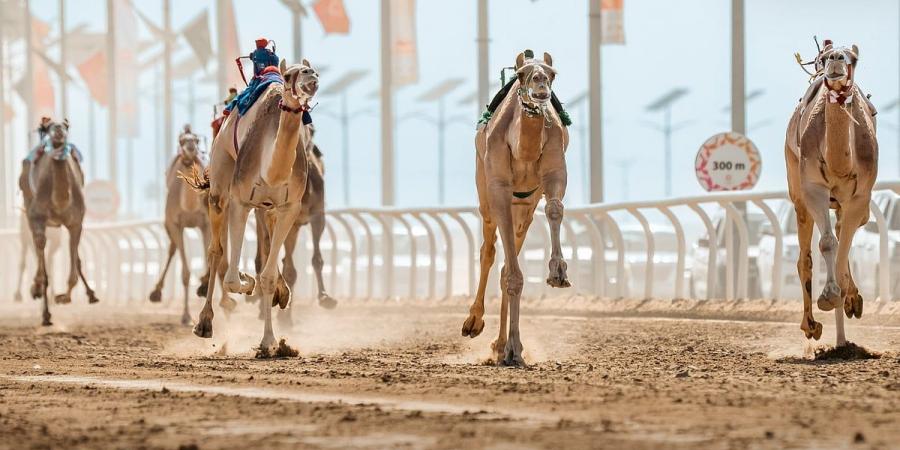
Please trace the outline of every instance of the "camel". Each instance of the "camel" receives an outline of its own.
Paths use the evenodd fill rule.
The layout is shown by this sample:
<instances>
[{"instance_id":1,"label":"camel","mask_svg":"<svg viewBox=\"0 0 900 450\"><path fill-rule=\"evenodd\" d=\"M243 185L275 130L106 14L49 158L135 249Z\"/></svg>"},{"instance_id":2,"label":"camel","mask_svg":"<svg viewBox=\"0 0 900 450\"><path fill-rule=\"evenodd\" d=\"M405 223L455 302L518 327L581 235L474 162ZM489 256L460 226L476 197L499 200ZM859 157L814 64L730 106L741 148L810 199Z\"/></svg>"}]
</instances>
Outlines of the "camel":
<instances>
[{"instance_id":1,"label":"camel","mask_svg":"<svg viewBox=\"0 0 900 450\"><path fill-rule=\"evenodd\" d=\"M199 228L203 236L204 248L208 248L210 236L208 216L204 206L206 202L206 196L190 189L179 179L189 173L205 171L205 165L200 156L199 147L199 137L186 125L183 132L179 137L179 152L173 159L165 175L167 190L164 224L170 242L166 263L158 281L149 297L151 302L159 302L165 278L177 249L182 262L182 283L184 287L184 307L181 321L184 326L191 323L189 305L190 264L186 255L183 234L185 228ZM209 266L201 279L201 284L197 290L197 295L202 296L206 295L210 271ZM224 293L219 305L227 312L232 311L237 304Z\"/></svg>"},{"instance_id":2,"label":"camel","mask_svg":"<svg viewBox=\"0 0 900 450\"><path fill-rule=\"evenodd\" d=\"M99 302L84 276L78 251L85 211L85 205L83 192L84 176L76 156L79 152L67 141L68 131L68 122L51 122L48 126L48 139L42 143L43 156L32 163L26 159L19 182L25 198L25 205L38 263L35 277L31 289L32 298L43 298L43 326L52 325L48 299L48 278L46 261L47 227L64 227L68 229L69 239L70 270L66 292L55 296L56 303L70 303L72 290L80 277L84 285L90 303Z\"/></svg>"},{"instance_id":3,"label":"camel","mask_svg":"<svg viewBox=\"0 0 900 450\"><path fill-rule=\"evenodd\" d=\"M209 190L209 214L212 234L208 257L209 265L218 271L226 269L223 288L233 293L252 295L257 282L253 277L238 270L246 223L251 208L266 209L264 221L271 239L271 247L259 276L260 287L265 305L288 307L290 291L278 269L277 256L299 212L307 181L307 154L296 150L311 145L310 130L303 125L303 117L309 110L309 102L318 90L318 74L307 61L287 67L283 59L279 67L285 83L270 83L250 109L242 116L235 110L228 116L213 144L210 167L206 178L193 183ZM193 331L197 336L209 339L212 335L212 317L211 298L215 288L215 277L210 277L206 301ZM264 332L259 348L260 355L269 354L275 343L271 320L271 308L266 306ZM226 247L226 230L230 236L230 258L226 264L222 258Z\"/></svg>"},{"instance_id":4,"label":"camel","mask_svg":"<svg viewBox=\"0 0 900 450\"><path fill-rule=\"evenodd\" d=\"M297 272L293 259L299 231L303 225L310 224L312 232L313 254L311 261L316 277L318 292L317 299L320 306L327 309L334 309L338 303L326 293L322 272L324 264L320 248L320 242L325 226L324 163L322 159L322 155L317 146L313 145L305 149L298 147L297 152L306 152L309 164L306 190L302 199L299 214L284 242L285 255L282 260L282 272L287 286L293 288L297 278ZM263 210L256 208L257 248L257 254L255 260L256 272L260 273L263 267L263 255L267 255L270 249L268 233L265 226ZM290 308L279 311L279 320L286 326L291 326ZM310 129L314 137L314 128L310 125Z\"/></svg>"},{"instance_id":5,"label":"camel","mask_svg":"<svg viewBox=\"0 0 900 450\"><path fill-rule=\"evenodd\" d=\"M27 217L24 210L20 217L20 248L21 252L20 257L19 272L16 285L16 291L14 297L14 301L21 302L23 298L21 290L22 282L26 272L28 256L31 251L32 255L34 251L34 242L30 230ZM53 268L53 257L62 245L62 234L60 229L56 228L50 228L46 230L47 242L47 251L46 255L48 267ZM48 282L49 297L54 297L52 283Z\"/></svg>"},{"instance_id":6,"label":"camel","mask_svg":"<svg viewBox=\"0 0 900 450\"><path fill-rule=\"evenodd\" d=\"M803 289L804 304L801 328L807 338L820 339L823 325L814 320L812 309L812 265L811 243L814 223L820 231L819 247L826 263L826 282L817 302L819 309L826 311L835 310L837 346L846 344L841 308L848 318L860 318L863 311L863 300L853 280L849 265L849 252L856 229L867 223L872 189L877 175L878 146L875 133L876 124L872 110L854 79L860 49L855 44L851 48L835 47L827 42L818 58L817 66L823 74L810 89L812 95L795 108L788 125L785 148L789 193L796 212L800 253L797 266ZM831 225L830 208L836 211L836 237Z\"/></svg>"},{"instance_id":7,"label":"camel","mask_svg":"<svg viewBox=\"0 0 900 450\"><path fill-rule=\"evenodd\" d=\"M480 256L481 268L478 289L468 317L462 327L462 336L477 337L484 328L484 299L487 280L495 255L496 234L499 229L505 257L501 278L502 294L499 337L491 344L498 364L524 366L519 326L519 309L524 280L517 258L523 244L535 210L542 196L546 198L545 211L551 230L551 255L547 283L552 287L565 288L570 286L560 245L560 227L564 212L563 201L567 180L565 153L569 138L557 112L549 105L556 71L552 66L552 56L544 52L543 60L535 59L531 50L517 55L515 64L517 80L488 123L479 127L476 133L476 182L483 225L483 243ZM510 323L507 336L507 315Z\"/></svg>"}]
</instances>

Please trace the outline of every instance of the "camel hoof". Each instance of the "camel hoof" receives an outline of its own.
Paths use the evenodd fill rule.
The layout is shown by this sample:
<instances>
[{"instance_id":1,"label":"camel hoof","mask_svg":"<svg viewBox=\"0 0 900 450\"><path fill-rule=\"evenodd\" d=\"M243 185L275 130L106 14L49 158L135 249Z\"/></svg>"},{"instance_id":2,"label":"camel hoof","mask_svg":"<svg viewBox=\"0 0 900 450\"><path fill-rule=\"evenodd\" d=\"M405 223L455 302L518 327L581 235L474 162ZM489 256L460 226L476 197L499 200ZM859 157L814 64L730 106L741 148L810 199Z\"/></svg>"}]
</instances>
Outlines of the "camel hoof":
<instances>
[{"instance_id":1,"label":"camel hoof","mask_svg":"<svg viewBox=\"0 0 900 450\"><path fill-rule=\"evenodd\" d=\"M319 306L323 308L328 310L335 309L337 305L337 301L324 292L318 296L318 302Z\"/></svg>"},{"instance_id":2,"label":"camel hoof","mask_svg":"<svg viewBox=\"0 0 900 450\"><path fill-rule=\"evenodd\" d=\"M567 278L567 263L561 259L551 259L549 263L550 274L546 281L549 286L556 288L569 288L571 285Z\"/></svg>"},{"instance_id":3,"label":"camel hoof","mask_svg":"<svg viewBox=\"0 0 900 450\"><path fill-rule=\"evenodd\" d=\"M817 301L818 308L823 311L830 311L841 305L842 301L841 291L837 284L832 282L826 284L822 292Z\"/></svg>"},{"instance_id":4,"label":"camel hoof","mask_svg":"<svg viewBox=\"0 0 900 450\"><path fill-rule=\"evenodd\" d=\"M241 281L242 287L244 288L243 292L239 293L246 294L253 294L255 289L256 283L256 279L252 276L246 273L240 272L239 274Z\"/></svg>"},{"instance_id":5,"label":"camel hoof","mask_svg":"<svg viewBox=\"0 0 900 450\"><path fill-rule=\"evenodd\" d=\"M152 291L149 296L149 300L154 303L157 303L161 301L161 290L157 289L153 291Z\"/></svg>"},{"instance_id":6,"label":"camel hoof","mask_svg":"<svg viewBox=\"0 0 900 450\"><path fill-rule=\"evenodd\" d=\"M268 359L276 357L276 344L274 338L270 339L263 338L263 340L257 348L257 351L254 358L261 359Z\"/></svg>"},{"instance_id":7,"label":"camel hoof","mask_svg":"<svg viewBox=\"0 0 900 450\"><path fill-rule=\"evenodd\" d=\"M494 356L494 360L496 364L501 365L503 361L504 357L504 352L506 345L506 340L501 340L498 338L492 342L491 347L492 353Z\"/></svg>"},{"instance_id":8,"label":"camel hoof","mask_svg":"<svg viewBox=\"0 0 900 450\"><path fill-rule=\"evenodd\" d=\"M181 321L181 325L184 326L188 326L190 325L192 320L190 314L186 313L182 316Z\"/></svg>"},{"instance_id":9,"label":"camel hoof","mask_svg":"<svg viewBox=\"0 0 900 450\"><path fill-rule=\"evenodd\" d=\"M471 313L470 315L465 321L462 328L462 336L467 337L474 338L480 334L483 330L485 324L482 318L477 316Z\"/></svg>"},{"instance_id":10,"label":"camel hoof","mask_svg":"<svg viewBox=\"0 0 900 450\"><path fill-rule=\"evenodd\" d=\"M54 300L56 304L67 304L71 303L71 299L70 295L66 294L60 294L55 296Z\"/></svg>"},{"instance_id":11,"label":"camel hoof","mask_svg":"<svg viewBox=\"0 0 900 450\"><path fill-rule=\"evenodd\" d=\"M282 310L286 308L289 304L291 300L291 291L289 287L284 283L278 283L276 286L272 301L272 307L279 306Z\"/></svg>"},{"instance_id":12,"label":"camel hoof","mask_svg":"<svg viewBox=\"0 0 900 450\"><path fill-rule=\"evenodd\" d=\"M36 282L34 283L33 283L30 289L30 294L31 292L32 299L38 299L42 298L43 291L40 285Z\"/></svg>"},{"instance_id":13,"label":"camel hoof","mask_svg":"<svg viewBox=\"0 0 900 450\"><path fill-rule=\"evenodd\" d=\"M863 299L861 295L857 294L855 296L851 296L845 299L844 304L844 311L847 318L852 318L854 317L858 319L861 318L863 311Z\"/></svg>"},{"instance_id":14,"label":"camel hoof","mask_svg":"<svg viewBox=\"0 0 900 450\"><path fill-rule=\"evenodd\" d=\"M501 365L507 367L525 367L526 365L524 360L521 355L523 350L522 345L515 340L510 340L505 343L503 353L505 356L502 360Z\"/></svg>"},{"instance_id":15,"label":"camel hoof","mask_svg":"<svg viewBox=\"0 0 900 450\"><path fill-rule=\"evenodd\" d=\"M87 294L88 296L88 300L89 304L94 304L99 302L99 300L92 291Z\"/></svg>"},{"instance_id":16,"label":"camel hoof","mask_svg":"<svg viewBox=\"0 0 900 450\"><path fill-rule=\"evenodd\" d=\"M208 290L208 284L209 283L205 282L198 287L196 293L198 297L206 297Z\"/></svg>"},{"instance_id":17,"label":"camel hoof","mask_svg":"<svg viewBox=\"0 0 900 450\"><path fill-rule=\"evenodd\" d=\"M237 306L237 302L230 297L226 295L221 298L219 305L226 314L231 314L235 310Z\"/></svg>"},{"instance_id":18,"label":"camel hoof","mask_svg":"<svg viewBox=\"0 0 900 450\"><path fill-rule=\"evenodd\" d=\"M802 329L807 339L812 339L819 340L821 337L823 329L823 325L819 322L813 320L806 323L807 326L801 325L801 329Z\"/></svg>"},{"instance_id":19,"label":"camel hoof","mask_svg":"<svg viewBox=\"0 0 900 450\"><path fill-rule=\"evenodd\" d=\"M53 324L48 316L43 318L42 323L41 325L47 327L52 326Z\"/></svg>"},{"instance_id":20,"label":"camel hoof","mask_svg":"<svg viewBox=\"0 0 900 450\"><path fill-rule=\"evenodd\" d=\"M198 323L193 327L193 333L197 336L203 338L212 338L213 331L212 328L212 314L204 314L204 312L201 312Z\"/></svg>"},{"instance_id":21,"label":"camel hoof","mask_svg":"<svg viewBox=\"0 0 900 450\"><path fill-rule=\"evenodd\" d=\"M14 295L14 301L17 302L22 302L23 297L22 296L20 292L16 292Z\"/></svg>"}]
</instances>

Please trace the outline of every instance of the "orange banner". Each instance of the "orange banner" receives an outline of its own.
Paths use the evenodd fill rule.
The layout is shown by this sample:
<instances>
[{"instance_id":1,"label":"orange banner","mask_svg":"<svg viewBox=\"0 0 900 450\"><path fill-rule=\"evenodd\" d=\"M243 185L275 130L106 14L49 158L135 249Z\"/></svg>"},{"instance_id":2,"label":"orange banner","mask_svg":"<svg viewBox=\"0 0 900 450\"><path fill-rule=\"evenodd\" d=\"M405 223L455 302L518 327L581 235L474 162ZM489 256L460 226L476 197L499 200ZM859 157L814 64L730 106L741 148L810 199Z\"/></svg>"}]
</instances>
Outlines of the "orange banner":
<instances>
[{"instance_id":1,"label":"orange banner","mask_svg":"<svg viewBox=\"0 0 900 450\"><path fill-rule=\"evenodd\" d=\"M350 26L349 20L344 5L343 0L319 0L312 6L323 27L326 34L348 34Z\"/></svg>"},{"instance_id":2,"label":"orange banner","mask_svg":"<svg viewBox=\"0 0 900 450\"><path fill-rule=\"evenodd\" d=\"M136 31L137 27L137 17L133 8L133 4L128 0L118 0L114 3L116 26L115 24L116 59L115 63L116 75L116 99L119 119L117 128L119 136L131 138L137 137L139 132L138 105L138 96L134 91L134 86L138 78L138 65L136 51L138 44Z\"/></svg>"},{"instance_id":3,"label":"orange banner","mask_svg":"<svg viewBox=\"0 0 900 450\"><path fill-rule=\"evenodd\" d=\"M415 0L390 0L390 8L391 44L393 61L392 74L393 85L400 86L418 83L418 66L416 33Z\"/></svg>"},{"instance_id":4,"label":"orange banner","mask_svg":"<svg viewBox=\"0 0 900 450\"><path fill-rule=\"evenodd\" d=\"M77 70L84 81L89 91L92 98L99 104L103 106L108 106L109 98L108 99L107 60L105 50L96 50L95 53L76 66Z\"/></svg>"},{"instance_id":5,"label":"orange banner","mask_svg":"<svg viewBox=\"0 0 900 450\"><path fill-rule=\"evenodd\" d=\"M33 116L28 124L37 124L41 117L54 117L56 110L54 90L48 66L44 60L36 54L32 54L32 86ZM32 43L33 49L37 52L45 51L44 40L49 33L49 25L38 19L32 17Z\"/></svg>"}]
</instances>

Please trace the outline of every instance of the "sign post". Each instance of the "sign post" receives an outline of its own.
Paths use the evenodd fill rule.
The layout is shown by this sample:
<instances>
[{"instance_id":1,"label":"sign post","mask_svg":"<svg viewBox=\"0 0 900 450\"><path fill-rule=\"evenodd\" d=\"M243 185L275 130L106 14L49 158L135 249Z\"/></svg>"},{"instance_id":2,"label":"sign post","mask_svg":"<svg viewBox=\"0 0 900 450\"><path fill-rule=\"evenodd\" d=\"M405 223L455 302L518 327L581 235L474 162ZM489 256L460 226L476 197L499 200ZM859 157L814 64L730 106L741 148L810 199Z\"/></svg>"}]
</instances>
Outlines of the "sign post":
<instances>
[{"instance_id":1,"label":"sign post","mask_svg":"<svg viewBox=\"0 0 900 450\"><path fill-rule=\"evenodd\" d=\"M106 180L95 180L88 183L85 187L85 193L86 213L91 219L101 221L113 219L116 217L120 203L120 199L119 194L114 183Z\"/></svg>"}]
</instances>

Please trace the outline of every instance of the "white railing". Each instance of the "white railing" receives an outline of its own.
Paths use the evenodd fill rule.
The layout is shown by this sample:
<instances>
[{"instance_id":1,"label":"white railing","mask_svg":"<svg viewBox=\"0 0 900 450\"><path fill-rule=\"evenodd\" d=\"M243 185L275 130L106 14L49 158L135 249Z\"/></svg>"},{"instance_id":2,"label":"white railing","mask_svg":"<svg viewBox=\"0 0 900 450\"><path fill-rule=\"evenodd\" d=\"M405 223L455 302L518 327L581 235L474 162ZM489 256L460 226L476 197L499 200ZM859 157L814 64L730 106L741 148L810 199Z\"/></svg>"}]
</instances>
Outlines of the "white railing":
<instances>
[{"instance_id":1,"label":"white railing","mask_svg":"<svg viewBox=\"0 0 900 450\"><path fill-rule=\"evenodd\" d=\"M717 194L664 200L567 207L561 235L572 290L555 292L545 284L549 254L549 226L539 207L520 259L526 281L525 296L539 296L559 294L609 298L707 298L742 299L757 296L776 299L798 295L783 291L785 280L796 280L795 257L785 254L785 219L777 213L786 199L785 191ZM480 218L476 208L413 208L409 209L341 209L328 211L321 249L325 263L323 274L326 290L337 299L363 298L382 299L399 298L430 299L472 295L477 286L481 240ZM160 221L138 221L109 224L86 224L81 247L85 273L101 300L116 303L146 300L158 277L167 253L168 239ZM877 225L877 283L868 294L884 299L892 298L891 249L884 214L872 203L872 216ZM20 247L19 230L0 230L0 250L8 257L0 259L0 283L7 288L0 293L2 301L11 300L18 274ZM294 258L300 276L294 290L298 298L313 298L316 287L311 265L312 247L308 226L303 228ZM753 235L744 214L747 209L766 220L773 244L770 256L751 251ZM201 236L196 230L187 230L185 237L190 267L196 279L205 269ZM179 261L176 257L165 282L164 299L169 302L180 298ZM241 268L252 273L255 248L254 223L248 225ZM59 255L51 272L51 281L58 293L68 272L67 256ZM487 292L499 294L498 272L503 260L500 243ZM753 279L754 265L772 268L766 280ZM24 280L25 294L34 274L32 255ZM880 183L876 189L900 191L900 182ZM695 292L695 284L705 287L705 294ZM76 288L76 302L84 290Z\"/></svg>"}]
</instances>

